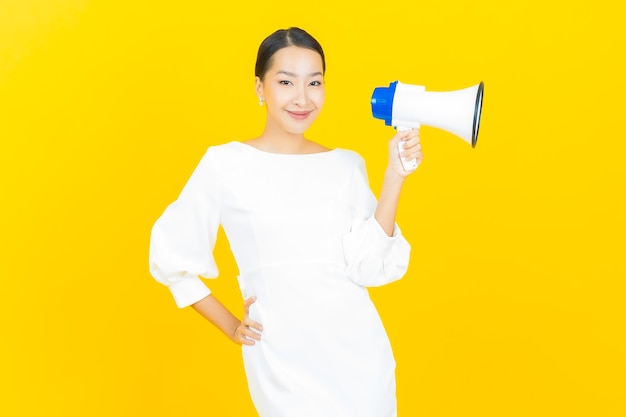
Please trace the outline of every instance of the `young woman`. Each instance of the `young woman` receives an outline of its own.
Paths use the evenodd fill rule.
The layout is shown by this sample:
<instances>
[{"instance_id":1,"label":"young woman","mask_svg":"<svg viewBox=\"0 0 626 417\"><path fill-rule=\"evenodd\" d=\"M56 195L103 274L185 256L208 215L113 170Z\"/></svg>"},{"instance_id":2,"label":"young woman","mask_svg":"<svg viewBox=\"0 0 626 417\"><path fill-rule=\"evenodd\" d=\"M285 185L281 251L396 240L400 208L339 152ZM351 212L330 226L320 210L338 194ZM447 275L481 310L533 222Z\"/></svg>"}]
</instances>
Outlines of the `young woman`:
<instances>
[{"instance_id":1,"label":"young woman","mask_svg":"<svg viewBox=\"0 0 626 417\"><path fill-rule=\"evenodd\" d=\"M404 157L422 159L417 129L396 134L388 143L388 166L378 201L370 190L363 159L354 151L327 148L305 138L305 133L323 108L325 60L322 48L314 38L297 27L271 33L260 45L256 66L256 91L260 104L266 106L267 118L264 131L257 138L209 147L181 193L156 222L151 233L150 270L156 280L168 286L179 307L191 306L242 348L245 368L253 401L261 417L396 417L395 364L388 337L365 287L384 285L403 277L408 267L410 247L394 221L404 179L411 173L403 170L397 150L398 141L405 141ZM239 283L244 300L244 318L238 319L213 296L200 277L216 277L219 272L212 253L219 225L223 225L239 268Z\"/></svg>"}]
</instances>

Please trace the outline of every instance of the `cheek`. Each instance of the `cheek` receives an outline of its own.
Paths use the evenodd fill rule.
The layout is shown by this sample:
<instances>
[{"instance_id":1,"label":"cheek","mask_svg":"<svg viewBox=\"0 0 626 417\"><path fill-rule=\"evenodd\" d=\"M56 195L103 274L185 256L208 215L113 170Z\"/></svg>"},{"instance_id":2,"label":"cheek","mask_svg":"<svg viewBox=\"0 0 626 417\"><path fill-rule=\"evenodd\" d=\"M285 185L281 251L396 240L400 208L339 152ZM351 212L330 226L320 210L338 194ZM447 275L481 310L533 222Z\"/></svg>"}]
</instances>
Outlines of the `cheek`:
<instances>
[{"instance_id":1,"label":"cheek","mask_svg":"<svg viewBox=\"0 0 626 417\"><path fill-rule=\"evenodd\" d=\"M318 90L320 91L316 91L312 96L312 99L316 104L319 108L320 107L324 104L325 100L325 91L323 90Z\"/></svg>"},{"instance_id":2,"label":"cheek","mask_svg":"<svg viewBox=\"0 0 626 417\"><path fill-rule=\"evenodd\" d=\"M268 96L269 100L270 100L274 103L279 103L283 101L284 101L284 95L283 93L282 95L280 90L270 90Z\"/></svg>"},{"instance_id":3,"label":"cheek","mask_svg":"<svg viewBox=\"0 0 626 417\"><path fill-rule=\"evenodd\" d=\"M269 111L270 109L274 112L277 112L286 106L289 100L286 96L277 92L273 92L269 97L266 97L266 105Z\"/></svg>"}]
</instances>

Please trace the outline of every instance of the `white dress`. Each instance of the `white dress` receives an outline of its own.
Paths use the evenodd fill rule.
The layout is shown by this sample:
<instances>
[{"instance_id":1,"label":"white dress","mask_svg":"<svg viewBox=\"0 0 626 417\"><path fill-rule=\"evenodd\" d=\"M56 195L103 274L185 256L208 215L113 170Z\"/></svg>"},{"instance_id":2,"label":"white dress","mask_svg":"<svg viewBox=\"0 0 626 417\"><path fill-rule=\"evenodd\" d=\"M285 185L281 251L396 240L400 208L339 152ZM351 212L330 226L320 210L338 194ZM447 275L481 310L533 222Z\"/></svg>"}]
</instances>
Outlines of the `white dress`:
<instances>
[{"instance_id":1,"label":"white dress","mask_svg":"<svg viewBox=\"0 0 626 417\"><path fill-rule=\"evenodd\" d=\"M356 152L341 149L302 155L268 153L238 141L209 148L175 202L168 207L153 227L150 248L150 270L155 279L169 287L178 306L188 306L211 293L199 277L213 278L219 274L212 252L220 223L224 228L239 269L239 284L244 298L255 295L258 299L250 308L250 318L263 324L262 340L253 346L243 346L243 358L251 396L260 417L396 417L395 361L387 335L365 287L384 285L403 277L408 267L410 247L397 226L392 237L387 236L373 216L377 202L369 186L363 160Z\"/></svg>"}]
</instances>

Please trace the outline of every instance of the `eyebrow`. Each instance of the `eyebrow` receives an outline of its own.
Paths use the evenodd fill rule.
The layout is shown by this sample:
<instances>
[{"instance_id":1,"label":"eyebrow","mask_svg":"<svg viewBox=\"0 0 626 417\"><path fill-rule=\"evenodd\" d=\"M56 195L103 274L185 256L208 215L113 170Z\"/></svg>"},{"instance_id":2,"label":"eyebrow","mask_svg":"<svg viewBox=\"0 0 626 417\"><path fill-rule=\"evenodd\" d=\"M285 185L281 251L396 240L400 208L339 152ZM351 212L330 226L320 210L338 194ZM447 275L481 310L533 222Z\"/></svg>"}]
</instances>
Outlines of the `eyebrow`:
<instances>
[{"instance_id":1,"label":"eyebrow","mask_svg":"<svg viewBox=\"0 0 626 417\"><path fill-rule=\"evenodd\" d=\"M292 77L297 77L297 74L294 73L289 71L284 70L280 70L275 74L283 74ZM319 76L323 75L322 74L322 73L318 71L309 74L310 77Z\"/></svg>"}]
</instances>

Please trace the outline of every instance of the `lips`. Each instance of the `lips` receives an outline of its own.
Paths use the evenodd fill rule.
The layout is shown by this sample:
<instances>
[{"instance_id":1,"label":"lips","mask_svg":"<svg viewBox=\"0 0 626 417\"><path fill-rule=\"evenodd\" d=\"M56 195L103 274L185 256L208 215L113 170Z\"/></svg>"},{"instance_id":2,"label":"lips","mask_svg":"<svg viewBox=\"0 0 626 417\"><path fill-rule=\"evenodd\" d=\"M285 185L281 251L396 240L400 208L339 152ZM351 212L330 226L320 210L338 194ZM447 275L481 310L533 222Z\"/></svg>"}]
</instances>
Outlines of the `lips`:
<instances>
[{"instance_id":1,"label":"lips","mask_svg":"<svg viewBox=\"0 0 626 417\"><path fill-rule=\"evenodd\" d=\"M299 120L303 120L307 118L312 112L313 111L291 111L287 110L287 112L291 117L296 119Z\"/></svg>"}]
</instances>

